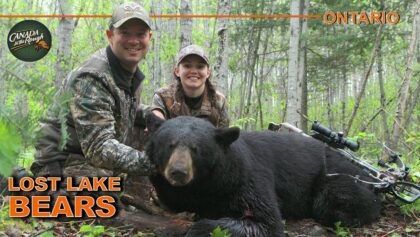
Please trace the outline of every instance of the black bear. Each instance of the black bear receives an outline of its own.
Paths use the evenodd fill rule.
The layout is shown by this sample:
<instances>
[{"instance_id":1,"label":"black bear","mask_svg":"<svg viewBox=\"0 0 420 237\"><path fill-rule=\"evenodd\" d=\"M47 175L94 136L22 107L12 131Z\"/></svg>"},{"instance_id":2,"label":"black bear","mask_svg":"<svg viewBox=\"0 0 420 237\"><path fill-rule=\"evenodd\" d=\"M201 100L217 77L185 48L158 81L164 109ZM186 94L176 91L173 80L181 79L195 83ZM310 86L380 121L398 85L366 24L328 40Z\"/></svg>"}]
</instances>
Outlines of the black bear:
<instances>
[{"instance_id":1,"label":"black bear","mask_svg":"<svg viewBox=\"0 0 420 237\"><path fill-rule=\"evenodd\" d=\"M325 225L332 226L338 221L347 226L357 226L370 223L380 215L380 203L377 196L368 186L351 178L346 173L366 180L370 180L361 170L342 157L339 153L318 140L298 134L283 134L269 131L261 132L240 132L240 128L216 128L204 119L189 117L179 117L165 121L158 119L152 115L148 117L148 127L152 134L146 148L147 154L158 169L158 174L150 177L161 202L176 212L187 211L197 213L200 220L193 225L187 233L188 237L208 237L217 226L230 231L232 237L272 237L283 236L282 217L298 219L310 217ZM342 175L326 175L338 173Z\"/></svg>"}]
</instances>

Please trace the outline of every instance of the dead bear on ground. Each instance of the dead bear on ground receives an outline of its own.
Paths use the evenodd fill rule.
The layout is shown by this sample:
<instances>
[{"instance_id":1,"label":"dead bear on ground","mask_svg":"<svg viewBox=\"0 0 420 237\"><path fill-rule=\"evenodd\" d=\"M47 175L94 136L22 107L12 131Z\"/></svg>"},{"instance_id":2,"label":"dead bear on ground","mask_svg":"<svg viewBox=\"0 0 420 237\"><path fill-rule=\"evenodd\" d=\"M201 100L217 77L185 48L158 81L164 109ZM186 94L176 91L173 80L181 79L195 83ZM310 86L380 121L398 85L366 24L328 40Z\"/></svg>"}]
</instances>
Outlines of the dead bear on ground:
<instances>
[{"instance_id":1,"label":"dead bear on ground","mask_svg":"<svg viewBox=\"0 0 420 237\"><path fill-rule=\"evenodd\" d=\"M332 173L358 175L361 179L370 180L363 172L324 144L312 138L296 134L284 134L267 131L263 132L240 132L240 128L216 128L204 119L189 117L180 117L164 121L149 114L148 125L151 136L146 149L147 154L157 167L159 174L149 178L155 187L160 201L175 212L187 211L197 213L200 218L191 228L187 234L188 237L208 237L217 226L230 231L232 237L272 237L283 236L282 218L313 218L324 225L332 226L339 221L346 226L359 226L372 222L380 215L380 200L369 187L345 175L327 176Z\"/></svg>"}]
</instances>

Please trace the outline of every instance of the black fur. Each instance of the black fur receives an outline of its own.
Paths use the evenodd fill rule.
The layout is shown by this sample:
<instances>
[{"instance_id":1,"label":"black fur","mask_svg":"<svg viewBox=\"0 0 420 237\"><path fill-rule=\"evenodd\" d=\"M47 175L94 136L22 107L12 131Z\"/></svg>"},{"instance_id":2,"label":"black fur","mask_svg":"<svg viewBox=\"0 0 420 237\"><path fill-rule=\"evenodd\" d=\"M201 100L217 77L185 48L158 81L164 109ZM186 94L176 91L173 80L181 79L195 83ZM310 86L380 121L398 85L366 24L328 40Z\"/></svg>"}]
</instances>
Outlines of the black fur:
<instances>
[{"instance_id":1,"label":"black fur","mask_svg":"<svg viewBox=\"0 0 420 237\"><path fill-rule=\"evenodd\" d=\"M317 140L297 134L283 134L272 132L240 132L238 128L225 129L216 129L207 121L191 117L177 117L151 129L152 135L146 150L147 154L159 170L163 170L174 148L181 145L189 147L193 158L194 178L188 185L180 187L172 187L161 174L150 177L161 201L176 212L188 211L197 213L201 219L192 226L187 236L192 237L208 236L217 226L229 229L233 237L270 237L283 236L282 217L299 219L311 217L324 225L331 226L339 220L344 226L357 226L369 223L379 216L380 204L377 197L369 187L346 176L337 176L327 177L325 173L337 173L357 175L365 179L369 179L361 170L346 160L338 153Z\"/></svg>"}]
</instances>

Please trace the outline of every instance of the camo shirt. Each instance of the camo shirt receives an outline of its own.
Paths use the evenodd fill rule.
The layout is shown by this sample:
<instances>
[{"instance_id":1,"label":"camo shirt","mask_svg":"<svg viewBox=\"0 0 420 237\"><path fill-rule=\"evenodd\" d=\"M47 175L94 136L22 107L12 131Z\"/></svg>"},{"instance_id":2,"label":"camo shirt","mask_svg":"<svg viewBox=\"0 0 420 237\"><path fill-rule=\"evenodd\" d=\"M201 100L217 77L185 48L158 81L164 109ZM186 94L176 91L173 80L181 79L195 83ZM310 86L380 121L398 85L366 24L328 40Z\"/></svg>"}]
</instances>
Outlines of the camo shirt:
<instances>
[{"instance_id":1,"label":"camo shirt","mask_svg":"<svg viewBox=\"0 0 420 237\"><path fill-rule=\"evenodd\" d=\"M227 102L225 97L220 92L216 91L215 92L214 98L210 98L208 88L205 89L204 92L199 101L195 102L192 107L188 100L182 91L182 89L178 82L177 82L169 86L161 88L154 94L150 110L158 109L163 113L166 119L174 118L181 115L199 117L209 120L215 127L229 127L229 118L227 112Z\"/></svg>"},{"instance_id":2,"label":"camo shirt","mask_svg":"<svg viewBox=\"0 0 420 237\"><path fill-rule=\"evenodd\" d=\"M128 145L133 129L136 112L137 103L134 95L144 77L143 73L138 68L133 75L123 69L109 47L97 52L81 67L71 72L64 82L57 94L56 102L48 113L47 118L42 121L42 128L44 136L38 141L36 158L33 167L46 165L50 162L59 161L68 163L73 154L81 154L92 166L140 175L147 175L153 170L149 161L143 153L132 148Z\"/></svg>"}]
</instances>

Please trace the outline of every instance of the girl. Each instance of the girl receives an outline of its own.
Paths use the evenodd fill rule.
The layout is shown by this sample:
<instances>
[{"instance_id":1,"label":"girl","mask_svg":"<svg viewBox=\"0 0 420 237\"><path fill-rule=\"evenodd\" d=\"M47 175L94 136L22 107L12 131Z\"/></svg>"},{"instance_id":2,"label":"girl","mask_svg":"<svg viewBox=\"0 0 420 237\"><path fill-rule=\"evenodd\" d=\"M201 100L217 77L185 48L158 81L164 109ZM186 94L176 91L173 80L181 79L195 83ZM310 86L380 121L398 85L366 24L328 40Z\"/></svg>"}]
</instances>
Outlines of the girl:
<instances>
[{"instance_id":1,"label":"girl","mask_svg":"<svg viewBox=\"0 0 420 237\"><path fill-rule=\"evenodd\" d=\"M180 116L193 116L206 119L217 127L229 127L229 119L227 113L227 102L223 94L215 90L210 80L211 74L208 55L202 48L196 45L191 45L181 49L176 58L176 66L174 69L174 75L177 81L168 87L160 88L155 94L152 102L151 111L157 116L163 119L168 119Z\"/></svg>"}]
</instances>

